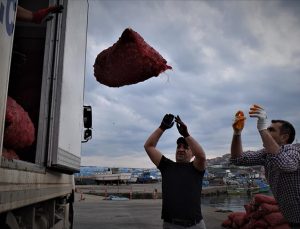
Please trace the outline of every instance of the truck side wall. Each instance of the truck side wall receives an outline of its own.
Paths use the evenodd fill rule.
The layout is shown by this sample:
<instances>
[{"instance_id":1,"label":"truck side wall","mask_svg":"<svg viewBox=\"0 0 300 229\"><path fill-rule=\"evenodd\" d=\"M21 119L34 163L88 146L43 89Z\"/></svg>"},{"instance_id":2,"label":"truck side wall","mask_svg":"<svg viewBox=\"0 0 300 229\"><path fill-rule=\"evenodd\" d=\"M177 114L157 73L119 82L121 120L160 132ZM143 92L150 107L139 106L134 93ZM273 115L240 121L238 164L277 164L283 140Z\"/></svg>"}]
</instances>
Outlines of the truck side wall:
<instances>
[{"instance_id":1,"label":"truck side wall","mask_svg":"<svg viewBox=\"0 0 300 229\"><path fill-rule=\"evenodd\" d=\"M11 58L13 41L14 25L16 14L16 7L17 1L0 0L0 51L1 49L0 56L0 114L0 157L2 153L2 137L4 129L5 112L7 95L10 67L10 62Z\"/></svg>"}]
</instances>

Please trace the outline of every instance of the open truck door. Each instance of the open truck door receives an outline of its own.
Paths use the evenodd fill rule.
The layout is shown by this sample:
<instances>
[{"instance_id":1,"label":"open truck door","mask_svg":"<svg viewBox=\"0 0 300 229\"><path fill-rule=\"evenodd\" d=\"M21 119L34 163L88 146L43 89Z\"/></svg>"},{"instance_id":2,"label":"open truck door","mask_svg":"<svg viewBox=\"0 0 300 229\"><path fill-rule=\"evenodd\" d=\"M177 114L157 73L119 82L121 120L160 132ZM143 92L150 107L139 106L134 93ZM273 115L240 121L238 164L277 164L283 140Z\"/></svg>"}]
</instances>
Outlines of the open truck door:
<instances>
[{"instance_id":1,"label":"open truck door","mask_svg":"<svg viewBox=\"0 0 300 229\"><path fill-rule=\"evenodd\" d=\"M56 80L44 82L43 87L50 92L49 97L46 96L41 99L41 106L44 105L44 109L41 109L40 116L40 120L46 117L50 114L49 123L45 123L40 131L45 131L49 128L50 141L48 146L47 165L49 167L68 171L75 172L80 170L80 160L83 123L83 116L84 108L82 103L83 99L85 68L85 62L88 9L88 5L86 1L64 1L64 13L57 15L56 23L49 27L47 32L51 34L48 38L45 58L54 58L54 61L48 61L53 64L44 70L43 74L49 76L53 76ZM38 148L42 149L48 139L44 138L45 135L40 135ZM42 154L40 160L44 159ZM46 103L51 100L51 104ZM47 111L50 107L51 112ZM61 30L56 28L62 28Z\"/></svg>"}]
</instances>

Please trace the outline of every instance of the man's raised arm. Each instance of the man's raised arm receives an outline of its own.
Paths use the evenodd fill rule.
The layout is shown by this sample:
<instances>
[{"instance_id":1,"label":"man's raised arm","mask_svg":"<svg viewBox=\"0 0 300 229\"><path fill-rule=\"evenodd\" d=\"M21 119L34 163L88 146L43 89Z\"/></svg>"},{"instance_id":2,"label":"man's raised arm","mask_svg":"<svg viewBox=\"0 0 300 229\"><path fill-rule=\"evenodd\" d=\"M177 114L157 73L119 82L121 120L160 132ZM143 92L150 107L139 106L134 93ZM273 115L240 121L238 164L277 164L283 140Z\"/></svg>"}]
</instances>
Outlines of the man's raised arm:
<instances>
[{"instance_id":1,"label":"man's raised arm","mask_svg":"<svg viewBox=\"0 0 300 229\"><path fill-rule=\"evenodd\" d=\"M145 150L147 153L152 162L157 166L159 165L162 155L162 154L156 147L157 144L164 131L172 127L174 123L174 116L171 114L166 114L163 119L159 128L156 129L149 137L146 141L144 145Z\"/></svg>"}]
</instances>

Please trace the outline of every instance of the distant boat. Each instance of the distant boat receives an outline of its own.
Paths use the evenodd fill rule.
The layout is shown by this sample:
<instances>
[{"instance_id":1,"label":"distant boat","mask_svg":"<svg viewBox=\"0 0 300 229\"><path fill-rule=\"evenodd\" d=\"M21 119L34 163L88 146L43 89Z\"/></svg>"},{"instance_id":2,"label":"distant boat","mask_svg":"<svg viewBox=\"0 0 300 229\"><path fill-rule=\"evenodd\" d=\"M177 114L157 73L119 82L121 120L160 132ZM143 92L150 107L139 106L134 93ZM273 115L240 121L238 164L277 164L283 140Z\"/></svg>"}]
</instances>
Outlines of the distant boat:
<instances>
[{"instance_id":1,"label":"distant boat","mask_svg":"<svg viewBox=\"0 0 300 229\"><path fill-rule=\"evenodd\" d=\"M161 180L161 176L150 172L151 171L143 171L142 174L140 174L137 178L137 183L155 183L160 181Z\"/></svg>"},{"instance_id":2,"label":"distant boat","mask_svg":"<svg viewBox=\"0 0 300 229\"><path fill-rule=\"evenodd\" d=\"M270 187L266 182L261 179L254 179L254 181L253 182L257 185L259 189L258 188L258 193L266 193L270 192Z\"/></svg>"},{"instance_id":3,"label":"distant boat","mask_svg":"<svg viewBox=\"0 0 300 229\"><path fill-rule=\"evenodd\" d=\"M227 186L227 193L230 194L253 194L262 193L266 193L270 192L270 188L268 184L262 180L260 179L254 179L251 186Z\"/></svg>"},{"instance_id":4,"label":"distant boat","mask_svg":"<svg viewBox=\"0 0 300 229\"><path fill-rule=\"evenodd\" d=\"M129 198L120 196L110 195L107 197L103 199L106 200L114 200L118 201L123 200L129 200Z\"/></svg>"},{"instance_id":5,"label":"distant boat","mask_svg":"<svg viewBox=\"0 0 300 229\"><path fill-rule=\"evenodd\" d=\"M104 184L109 183L126 183L130 181L132 177L132 174L130 173L124 172L120 172L118 168L109 168L108 170L100 173L95 173L93 176L97 184L104 183Z\"/></svg>"},{"instance_id":6,"label":"distant boat","mask_svg":"<svg viewBox=\"0 0 300 229\"><path fill-rule=\"evenodd\" d=\"M127 181L130 183L136 183L138 178L138 176L134 174L131 174L131 176L129 180Z\"/></svg>"}]
</instances>

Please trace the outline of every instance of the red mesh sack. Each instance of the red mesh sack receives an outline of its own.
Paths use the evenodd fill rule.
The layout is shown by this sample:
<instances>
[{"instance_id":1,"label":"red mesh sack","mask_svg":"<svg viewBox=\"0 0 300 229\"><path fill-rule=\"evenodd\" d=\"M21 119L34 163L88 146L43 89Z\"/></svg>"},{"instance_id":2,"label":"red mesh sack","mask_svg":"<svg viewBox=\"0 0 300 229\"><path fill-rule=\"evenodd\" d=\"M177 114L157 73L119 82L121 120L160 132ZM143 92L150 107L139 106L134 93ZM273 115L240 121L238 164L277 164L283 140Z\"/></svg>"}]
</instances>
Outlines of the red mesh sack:
<instances>
[{"instance_id":1,"label":"red mesh sack","mask_svg":"<svg viewBox=\"0 0 300 229\"><path fill-rule=\"evenodd\" d=\"M245 203L244 208L247 214L251 214L250 213L255 211L255 206L254 206L251 204L246 204Z\"/></svg>"},{"instance_id":2,"label":"red mesh sack","mask_svg":"<svg viewBox=\"0 0 300 229\"><path fill-rule=\"evenodd\" d=\"M250 229L248 226L248 224L246 224L241 227L239 228L242 229Z\"/></svg>"},{"instance_id":3,"label":"red mesh sack","mask_svg":"<svg viewBox=\"0 0 300 229\"><path fill-rule=\"evenodd\" d=\"M240 227L247 223L246 213L242 214L239 214L234 217L233 222Z\"/></svg>"},{"instance_id":4,"label":"red mesh sack","mask_svg":"<svg viewBox=\"0 0 300 229\"><path fill-rule=\"evenodd\" d=\"M228 219L232 221L233 225L237 225L235 226L240 227L243 225L247 222L246 213L244 212L233 212L228 215Z\"/></svg>"},{"instance_id":5,"label":"red mesh sack","mask_svg":"<svg viewBox=\"0 0 300 229\"><path fill-rule=\"evenodd\" d=\"M268 227L268 223L263 219L259 219L253 222L253 228L267 228Z\"/></svg>"},{"instance_id":6,"label":"red mesh sack","mask_svg":"<svg viewBox=\"0 0 300 229\"><path fill-rule=\"evenodd\" d=\"M259 210L257 210L250 216L255 219L259 219L263 217L263 216L267 214L266 212Z\"/></svg>"},{"instance_id":7,"label":"red mesh sack","mask_svg":"<svg viewBox=\"0 0 300 229\"><path fill-rule=\"evenodd\" d=\"M227 219L223 221L221 225L223 226L221 227L230 228L231 228L232 224L232 220L228 219Z\"/></svg>"},{"instance_id":8,"label":"red mesh sack","mask_svg":"<svg viewBox=\"0 0 300 229\"><path fill-rule=\"evenodd\" d=\"M7 149L3 148L2 155L3 157L9 160L16 159L18 159L19 161L19 157L14 150L10 149Z\"/></svg>"},{"instance_id":9,"label":"red mesh sack","mask_svg":"<svg viewBox=\"0 0 300 229\"><path fill-rule=\"evenodd\" d=\"M277 202L274 198L274 197L261 194L256 194L254 197L254 199L255 203L262 204L260 203L276 204L277 204Z\"/></svg>"},{"instance_id":10,"label":"red mesh sack","mask_svg":"<svg viewBox=\"0 0 300 229\"><path fill-rule=\"evenodd\" d=\"M118 41L110 47L98 54L94 64L94 74L96 78L100 83L110 87L122 87L120 86L135 84L141 82L158 75L168 69L172 69L172 67L167 65L167 61L154 49L148 44L144 40L138 33L128 27L124 31Z\"/></svg>"},{"instance_id":11,"label":"red mesh sack","mask_svg":"<svg viewBox=\"0 0 300 229\"><path fill-rule=\"evenodd\" d=\"M287 222L283 216L280 212L274 212L269 214L265 216L264 217L264 218L268 223L270 226L274 226L287 223Z\"/></svg>"},{"instance_id":12,"label":"red mesh sack","mask_svg":"<svg viewBox=\"0 0 300 229\"><path fill-rule=\"evenodd\" d=\"M4 136L3 143L6 148L13 149L21 149L31 145L35 139L35 129L33 124L28 114L15 100L10 97L7 98L7 103L5 121L6 126L4 132Z\"/></svg>"},{"instance_id":13,"label":"red mesh sack","mask_svg":"<svg viewBox=\"0 0 300 229\"><path fill-rule=\"evenodd\" d=\"M247 214L244 212L233 212L229 214L228 217L229 219L234 220L234 218L238 216L238 217L242 216L242 217Z\"/></svg>"},{"instance_id":14,"label":"red mesh sack","mask_svg":"<svg viewBox=\"0 0 300 229\"><path fill-rule=\"evenodd\" d=\"M260 210L265 212L266 213L277 212L281 211L279 209L279 206L277 205L265 203L262 203L259 208L260 208Z\"/></svg>"},{"instance_id":15,"label":"red mesh sack","mask_svg":"<svg viewBox=\"0 0 300 229\"><path fill-rule=\"evenodd\" d=\"M285 223L285 224L276 225L271 227L268 227L268 229L270 228L271 229L291 229L289 225L290 224Z\"/></svg>"}]
</instances>

